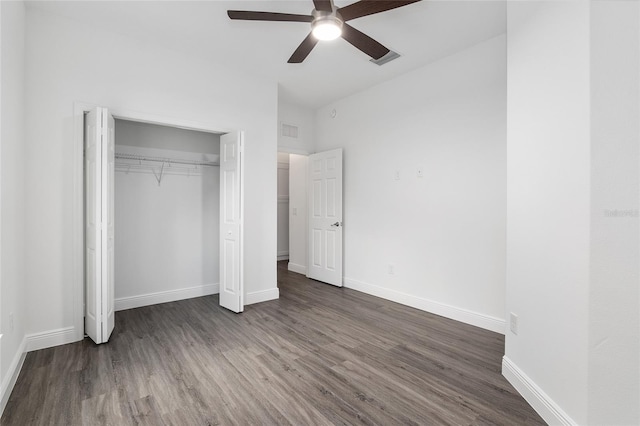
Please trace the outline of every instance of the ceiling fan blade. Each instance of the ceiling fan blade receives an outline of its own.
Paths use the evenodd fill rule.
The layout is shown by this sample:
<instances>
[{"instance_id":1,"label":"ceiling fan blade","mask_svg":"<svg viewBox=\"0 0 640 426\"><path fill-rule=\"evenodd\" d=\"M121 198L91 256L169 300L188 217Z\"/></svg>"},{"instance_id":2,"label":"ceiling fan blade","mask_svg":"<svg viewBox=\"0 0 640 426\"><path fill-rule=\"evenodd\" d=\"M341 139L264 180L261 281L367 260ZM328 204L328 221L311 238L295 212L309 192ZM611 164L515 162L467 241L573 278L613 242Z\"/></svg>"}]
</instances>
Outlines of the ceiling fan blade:
<instances>
[{"instance_id":1,"label":"ceiling fan blade","mask_svg":"<svg viewBox=\"0 0 640 426\"><path fill-rule=\"evenodd\" d=\"M227 11L229 18L236 20L245 20L268 21L281 21L304 22L311 22L314 18L310 15L305 15L270 12L247 11L229 10Z\"/></svg>"},{"instance_id":2,"label":"ceiling fan blade","mask_svg":"<svg viewBox=\"0 0 640 426\"><path fill-rule=\"evenodd\" d=\"M374 59L378 59L387 54L390 50L375 40L365 34L345 23L344 22L342 30L342 37L351 44Z\"/></svg>"},{"instance_id":3,"label":"ceiling fan blade","mask_svg":"<svg viewBox=\"0 0 640 426\"><path fill-rule=\"evenodd\" d=\"M361 17L370 15L401 7L417 2L422 0L362 0L338 9L338 11L344 20L347 21Z\"/></svg>"},{"instance_id":4,"label":"ceiling fan blade","mask_svg":"<svg viewBox=\"0 0 640 426\"><path fill-rule=\"evenodd\" d=\"M313 0L314 5L316 10L321 11L332 12L332 4L331 0Z\"/></svg>"},{"instance_id":5,"label":"ceiling fan blade","mask_svg":"<svg viewBox=\"0 0 640 426\"><path fill-rule=\"evenodd\" d=\"M306 57L308 56L311 51L316 45L318 43L318 39L317 39L310 33L302 42L294 52L288 61L288 63L299 63L303 62Z\"/></svg>"}]
</instances>

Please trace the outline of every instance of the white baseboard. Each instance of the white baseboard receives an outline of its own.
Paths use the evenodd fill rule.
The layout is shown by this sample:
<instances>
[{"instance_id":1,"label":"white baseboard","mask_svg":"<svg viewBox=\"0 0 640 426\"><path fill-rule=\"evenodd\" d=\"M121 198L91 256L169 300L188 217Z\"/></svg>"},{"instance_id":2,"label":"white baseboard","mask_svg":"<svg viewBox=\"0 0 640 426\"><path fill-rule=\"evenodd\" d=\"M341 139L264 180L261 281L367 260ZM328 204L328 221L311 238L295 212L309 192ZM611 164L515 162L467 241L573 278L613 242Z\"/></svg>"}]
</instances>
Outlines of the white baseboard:
<instances>
[{"instance_id":1,"label":"white baseboard","mask_svg":"<svg viewBox=\"0 0 640 426\"><path fill-rule=\"evenodd\" d=\"M38 350L71 343L78 341L74 325L69 327L61 328L38 333L29 334L25 336L26 342L26 352Z\"/></svg>"},{"instance_id":2,"label":"white baseboard","mask_svg":"<svg viewBox=\"0 0 640 426\"><path fill-rule=\"evenodd\" d=\"M278 299L279 297L279 290L277 287L272 289L248 293L245 296L245 302L244 300L245 305L249 305L262 302Z\"/></svg>"},{"instance_id":3,"label":"white baseboard","mask_svg":"<svg viewBox=\"0 0 640 426\"><path fill-rule=\"evenodd\" d=\"M551 425L578 425L536 384L505 355L502 364L502 374L545 421Z\"/></svg>"},{"instance_id":4,"label":"white baseboard","mask_svg":"<svg viewBox=\"0 0 640 426\"><path fill-rule=\"evenodd\" d=\"M289 260L289 256L288 252L284 254L280 254L280 252L277 256L277 261Z\"/></svg>"},{"instance_id":5,"label":"white baseboard","mask_svg":"<svg viewBox=\"0 0 640 426\"><path fill-rule=\"evenodd\" d=\"M288 270L293 272L301 274L306 275L306 266L297 264L290 262L288 264Z\"/></svg>"},{"instance_id":6,"label":"white baseboard","mask_svg":"<svg viewBox=\"0 0 640 426\"><path fill-rule=\"evenodd\" d=\"M185 288L159 292L134 296L119 298L115 299L115 310L118 311L152 305L187 299L215 294L219 293L219 283Z\"/></svg>"},{"instance_id":7,"label":"white baseboard","mask_svg":"<svg viewBox=\"0 0 640 426\"><path fill-rule=\"evenodd\" d=\"M2 415L23 365L26 355L26 350L27 338L25 335L17 351L1 384L0 391L0 416Z\"/></svg>"},{"instance_id":8,"label":"white baseboard","mask_svg":"<svg viewBox=\"0 0 640 426\"><path fill-rule=\"evenodd\" d=\"M363 282L345 277L343 281L345 287L356 290L425 311L465 323L502 334L505 333L506 324L505 320L468 310L400 292L386 288Z\"/></svg>"}]
</instances>

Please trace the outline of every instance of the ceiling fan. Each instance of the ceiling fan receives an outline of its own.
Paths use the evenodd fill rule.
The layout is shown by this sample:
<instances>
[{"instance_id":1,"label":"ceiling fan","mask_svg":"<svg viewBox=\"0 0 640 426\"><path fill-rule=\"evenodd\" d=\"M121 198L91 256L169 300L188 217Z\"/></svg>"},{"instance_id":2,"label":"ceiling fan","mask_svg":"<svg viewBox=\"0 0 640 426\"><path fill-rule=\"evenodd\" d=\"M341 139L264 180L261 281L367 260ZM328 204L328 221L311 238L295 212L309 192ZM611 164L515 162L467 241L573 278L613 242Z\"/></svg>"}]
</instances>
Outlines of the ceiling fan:
<instances>
[{"instance_id":1,"label":"ceiling fan","mask_svg":"<svg viewBox=\"0 0 640 426\"><path fill-rule=\"evenodd\" d=\"M286 13L228 10L228 17L235 20L278 21L301 22L311 23L312 31L302 42L289 59L287 63L301 63L309 54L319 40L331 40L341 37L366 54L377 60L391 51L375 40L346 23L347 21L397 8L420 1L421 0L362 0L341 8L336 8L332 0L313 0L314 8L310 15L290 14Z\"/></svg>"}]
</instances>

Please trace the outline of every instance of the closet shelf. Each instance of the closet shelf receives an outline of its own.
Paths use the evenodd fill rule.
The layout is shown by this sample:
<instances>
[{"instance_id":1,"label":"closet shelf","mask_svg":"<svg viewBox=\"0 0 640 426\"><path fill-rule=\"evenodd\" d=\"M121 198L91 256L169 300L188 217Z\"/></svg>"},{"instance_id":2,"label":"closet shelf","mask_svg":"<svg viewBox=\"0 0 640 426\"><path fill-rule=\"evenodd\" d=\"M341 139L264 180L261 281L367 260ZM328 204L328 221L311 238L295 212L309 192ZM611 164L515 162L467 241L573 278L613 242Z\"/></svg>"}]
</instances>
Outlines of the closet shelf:
<instances>
[{"instance_id":1,"label":"closet shelf","mask_svg":"<svg viewBox=\"0 0 640 426\"><path fill-rule=\"evenodd\" d=\"M165 164L180 164L184 165L205 166L220 166L217 162L197 160L179 159L175 158L157 157L146 156L133 154L119 153L115 153L115 159L119 159L141 161L146 161L157 162Z\"/></svg>"}]
</instances>

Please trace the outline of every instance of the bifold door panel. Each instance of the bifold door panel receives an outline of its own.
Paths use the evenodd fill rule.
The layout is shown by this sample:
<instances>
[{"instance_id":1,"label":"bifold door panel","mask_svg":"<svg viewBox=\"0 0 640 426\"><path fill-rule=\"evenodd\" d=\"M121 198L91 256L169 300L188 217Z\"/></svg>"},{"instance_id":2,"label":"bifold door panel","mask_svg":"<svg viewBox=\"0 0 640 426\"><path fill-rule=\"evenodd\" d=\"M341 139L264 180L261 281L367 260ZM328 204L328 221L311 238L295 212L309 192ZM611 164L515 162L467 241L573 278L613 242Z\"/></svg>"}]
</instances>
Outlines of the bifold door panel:
<instances>
[{"instance_id":1,"label":"bifold door panel","mask_svg":"<svg viewBox=\"0 0 640 426\"><path fill-rule=\"evenodd\" d=\"M114 181L115 121L106 108L95 108L85 115L85 266L85 333L97 344L107 342L114 328L115 322L114 279Z\"/></svg>"}]
</instances>

